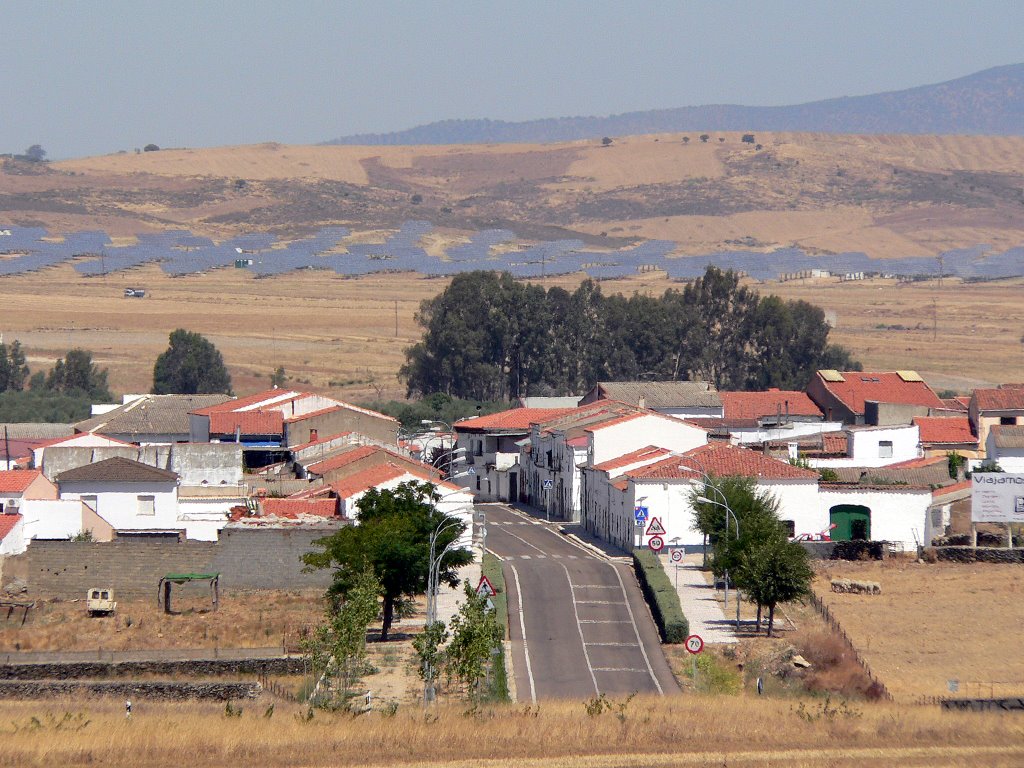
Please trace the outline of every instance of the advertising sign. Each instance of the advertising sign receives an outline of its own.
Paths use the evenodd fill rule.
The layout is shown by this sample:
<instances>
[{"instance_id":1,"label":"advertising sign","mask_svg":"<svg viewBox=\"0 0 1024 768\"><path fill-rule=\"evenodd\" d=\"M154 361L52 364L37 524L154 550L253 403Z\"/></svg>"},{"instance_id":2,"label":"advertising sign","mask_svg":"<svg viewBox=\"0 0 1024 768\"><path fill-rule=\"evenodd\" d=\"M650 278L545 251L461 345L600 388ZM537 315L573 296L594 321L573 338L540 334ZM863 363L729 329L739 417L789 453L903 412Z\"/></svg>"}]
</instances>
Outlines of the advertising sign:
<instances>
[{"instance_id":1,"label":"advertising sign","mask_svg":"<svg viewBox=\"0 0 1024 768\"><path fill-rule=\"evenodd\" d=\"M988 472L981 473L975 472L972 476L972 522L1013 523L1024 524L1024 474Z\"/></svg>"}]
</instances>

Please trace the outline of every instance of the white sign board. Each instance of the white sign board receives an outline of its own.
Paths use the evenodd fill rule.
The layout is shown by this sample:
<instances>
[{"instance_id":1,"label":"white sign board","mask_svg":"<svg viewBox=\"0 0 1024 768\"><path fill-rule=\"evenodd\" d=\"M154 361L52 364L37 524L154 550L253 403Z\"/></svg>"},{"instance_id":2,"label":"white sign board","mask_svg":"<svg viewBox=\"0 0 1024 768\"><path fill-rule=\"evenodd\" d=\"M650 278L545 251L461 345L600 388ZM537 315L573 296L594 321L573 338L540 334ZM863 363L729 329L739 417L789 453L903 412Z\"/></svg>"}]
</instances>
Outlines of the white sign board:
<instances>
[{"instance_id":1,"label":"white sign board","mask_svg":"<svg viewBox=\"0 0 1024 768\"><path fill-rule=\"evenodd\" d=\"M972 522L1013 523L1024 524L1024 474L986 472L981 474L977 472L972 475Z\"/></svg>"}]
</instances>

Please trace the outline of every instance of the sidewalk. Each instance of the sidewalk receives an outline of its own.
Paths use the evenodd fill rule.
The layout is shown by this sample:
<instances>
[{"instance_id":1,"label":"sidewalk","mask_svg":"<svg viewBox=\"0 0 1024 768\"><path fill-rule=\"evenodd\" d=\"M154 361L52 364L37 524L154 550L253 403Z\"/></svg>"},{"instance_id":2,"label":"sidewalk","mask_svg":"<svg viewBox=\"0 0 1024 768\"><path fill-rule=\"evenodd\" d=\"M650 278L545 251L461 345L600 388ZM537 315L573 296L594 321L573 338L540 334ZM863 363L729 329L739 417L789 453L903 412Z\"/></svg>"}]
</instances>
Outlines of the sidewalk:
<instances>
[{"instance_id":1,"label":"sidewalk","mask_svg":"<svg viewBox=\"0 0 1024 768\"><path fill-rule=\"evenodd\" d=\"M475 589L480 579L482 571L482 560L478 558L458 571L459 585L454 588L442 583L438 591L437 606L437 619L448 624L457 611L464 599L464 583L467 582ZM476 554L479 555L479 548L477 544L474 548Z\"/></svg>"},{"instance_id":2,"label":"sidewalk","mask_svg":"<svg viewBox=\"0 0 1024 768\"><path fill-rule=\"evenodd\" d=\"M727 619L715 596L713 587L707 583L699 565L700 557L695 555L687 556L679 565L677 583L676 564L671 562L667 555L661 555L659 559L672 584L676 586L683 612L689 622L689 633L699 635L705 643L718 644L736 643L737 639L734 629L734 623Z\"/></svg>"}]
</instances>

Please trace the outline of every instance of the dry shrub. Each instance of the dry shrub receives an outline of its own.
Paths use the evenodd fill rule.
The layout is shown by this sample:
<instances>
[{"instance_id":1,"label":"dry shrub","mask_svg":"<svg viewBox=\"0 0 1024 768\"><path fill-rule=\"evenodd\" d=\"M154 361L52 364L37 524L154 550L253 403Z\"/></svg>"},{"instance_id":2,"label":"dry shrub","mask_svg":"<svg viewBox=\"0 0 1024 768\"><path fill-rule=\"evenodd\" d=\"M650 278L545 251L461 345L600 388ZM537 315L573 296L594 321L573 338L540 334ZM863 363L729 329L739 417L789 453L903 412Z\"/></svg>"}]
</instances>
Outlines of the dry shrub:
<instances>
[{"instance_id":1,"label":"dry shrub","mask_svg":"<svg viewBox=\"0 0 1024 768\"><path fill-rule=\"evenodd\" d=\"M870 679L863 668L857 661L853 651L843 640L832 632L823 631L807 635L800 644L802 654L812 665L804 678L807 689L813 692L834 692L846 697L866 698L876 700L883 696L883 687Z\"/></svg>"}]
</instances>

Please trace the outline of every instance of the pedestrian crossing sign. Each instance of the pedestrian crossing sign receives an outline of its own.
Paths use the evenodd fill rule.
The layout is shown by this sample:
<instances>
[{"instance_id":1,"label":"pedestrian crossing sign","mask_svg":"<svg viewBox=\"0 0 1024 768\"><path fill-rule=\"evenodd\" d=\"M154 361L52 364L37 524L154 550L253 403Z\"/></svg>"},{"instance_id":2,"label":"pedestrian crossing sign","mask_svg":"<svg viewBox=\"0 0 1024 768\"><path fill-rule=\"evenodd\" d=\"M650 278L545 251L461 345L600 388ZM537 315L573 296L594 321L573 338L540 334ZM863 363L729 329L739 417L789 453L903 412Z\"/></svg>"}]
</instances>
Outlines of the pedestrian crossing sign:
<instances>
[{"instance_id":1,"label":"pedestrian crossing sign","mask_svg":"<svg viewBox=\"0 0 1024 768\"><path fill-rule=\"evenodd\" d=\"M657 517L652 517L646 531L646 536L663 536L667 533L659 518Z\"/></svg>"}]
</instances>

